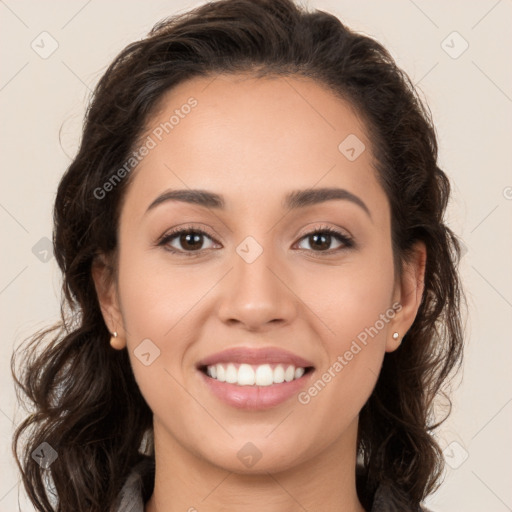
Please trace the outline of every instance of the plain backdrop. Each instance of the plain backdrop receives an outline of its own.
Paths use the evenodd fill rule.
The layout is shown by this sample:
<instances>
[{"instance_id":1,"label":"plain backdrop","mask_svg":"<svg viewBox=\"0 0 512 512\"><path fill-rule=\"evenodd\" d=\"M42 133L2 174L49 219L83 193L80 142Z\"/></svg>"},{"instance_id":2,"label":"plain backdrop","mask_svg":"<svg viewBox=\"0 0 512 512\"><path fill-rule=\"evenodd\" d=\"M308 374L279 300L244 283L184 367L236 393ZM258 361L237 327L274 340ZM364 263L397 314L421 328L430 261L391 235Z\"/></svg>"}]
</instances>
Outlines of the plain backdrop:
<instances>
[{"instance_id":1,"label":"plain backdrop","mask_svg":"<svg viewBox=\"0 0 512 512\"><path fill-rule=\"evenodd\" d=\"M381 41L412 79L431 108L439 140L441 166L452 180L453 194L447 218L449 225L463 238L465 246L461 272L469 303L465 368L453 384L453 413L437 434L448 464L442 487L425 502L436 512L504 512L512 510L511 472L512 450L511 324L512 184L512 95L511 36L512 2L508 0L453 1L393 0L389 1L303 0L307 6L332 12L349 26ZM52 231L51 211L58 182L77 149L84 110L92 88L116 54L129 43L143 37L158 20L201 4L184 0L156 1L28 1L0 0L0 84L2 184L0 194L0 219L3 257L0 272L0 303L2 313L0 429L1 449L0 512L20 510L33 511L24 495L10 450L13 428L24 417L15 400L9 362L13 347L39 328L59 319L60 274L48 244Z\"/></svg>"}]
</instances>

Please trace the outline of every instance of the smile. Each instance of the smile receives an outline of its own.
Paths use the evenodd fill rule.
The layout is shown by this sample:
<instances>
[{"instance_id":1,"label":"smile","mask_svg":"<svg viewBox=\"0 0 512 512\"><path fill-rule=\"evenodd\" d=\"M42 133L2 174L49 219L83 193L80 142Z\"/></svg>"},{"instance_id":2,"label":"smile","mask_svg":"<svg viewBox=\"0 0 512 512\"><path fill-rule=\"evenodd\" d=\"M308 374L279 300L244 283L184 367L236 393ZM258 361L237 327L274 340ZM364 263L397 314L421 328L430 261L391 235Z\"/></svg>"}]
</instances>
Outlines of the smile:
<instances>
[{"instance_id":1,"label":"smile","mask_svg":"<svg viewBox=\"0 0 512 512\"><path fill-rule=\"evenodd\" d=\"M277 406L287 401L297 394L309 384L315 369L313 362L299 355L279 347L252 347L236 346L207 356L196 363L197 373L205 387L208 395L224 404L235 408L249 410L262 410Z\"/></svg>"},{"instance_id":2,"label":"smile","mask_svg":"<svg viewBox=\"0 0 512 512\"><path fill-rule=\"evenodd\" d=\"M208 376L220 382L224 382L241 386L270 386L274 384L281 384L285 382L291 382L302 377L307 372L313 369L310 367L296 367L290 364L266 364L254 365L242 363L220 363L200 368Z\"/></svg>"}]
</instances>

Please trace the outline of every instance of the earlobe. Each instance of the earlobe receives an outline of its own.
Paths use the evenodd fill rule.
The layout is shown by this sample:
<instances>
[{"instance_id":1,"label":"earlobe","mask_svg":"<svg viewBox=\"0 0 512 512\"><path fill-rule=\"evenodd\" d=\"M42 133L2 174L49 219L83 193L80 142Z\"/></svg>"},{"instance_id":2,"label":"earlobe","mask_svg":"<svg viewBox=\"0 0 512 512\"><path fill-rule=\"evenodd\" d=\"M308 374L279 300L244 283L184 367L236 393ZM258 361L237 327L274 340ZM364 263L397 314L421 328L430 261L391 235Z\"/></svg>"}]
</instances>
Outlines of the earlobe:
<instances>
[{"instance_id":1,"label":"earlobe","mask_svg":"<svg viewBox=\"0 0 512 512\"><path fill-rule=\"evenodd\" d=\"M393 324L390 328L390 333L386 342L386 352L392 352L399 347L403 338L412 325L415 319L423 297L427 253L425 244L422 242L417 242L414 247L412 253L403 266L402 273L397 282L395 292L396 301L400 303L401 308L394 318Z\"/></svg>"},{"instance_id":2,"label":"earlobe","mask_svg":"<svg viewBox=\"0 0 512 512\"><path fill-rule=\"evenodd\" d=\"M98 300L104 321L111 335L110 343L113 348L119 350L123 349L126 345L126 340L122 330L123 323L115 283L113 276L112 267L106 262L105 257L102 255L96 257L93 262L91 268L92 277L94 282Z\"/></svg>"}]
</instances>

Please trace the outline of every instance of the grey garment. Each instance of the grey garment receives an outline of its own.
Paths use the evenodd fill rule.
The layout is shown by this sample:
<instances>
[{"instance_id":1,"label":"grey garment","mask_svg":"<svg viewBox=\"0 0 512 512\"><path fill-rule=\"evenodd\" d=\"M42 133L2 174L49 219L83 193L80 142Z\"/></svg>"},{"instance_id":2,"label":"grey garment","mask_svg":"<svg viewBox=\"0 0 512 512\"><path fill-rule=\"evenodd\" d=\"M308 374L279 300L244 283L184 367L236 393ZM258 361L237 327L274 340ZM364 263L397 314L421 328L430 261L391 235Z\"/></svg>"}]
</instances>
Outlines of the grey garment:
<instances>
[{"instance_id":1,"label":"grey garment","mask_svg":"<svg viewBox=\"0 0 512 512\"><path fill-rule=\"evenodd\" d=\"M115 512L144 512L145 497L144 496L144 481L154 470L154 461L148 457L140 462L133 468L122 489L118 498L119 504ZM388 487L381 485L376 491L371 508L369 512L396 512L398 508ZM412 512L434 512L424 507Z\"/></svg>"},{"instance_id":2,"label":"grey garment","mask_svg":"<svg viewBox=\"0 0 512 512\"><path fill-rule=\"evenodd\" d=\"M122 488L118 497L119 506L116 508L116 512L144 512L143 485L143 476L153 469L153 461L147 458L135 465Z\"/></svg>"},{"instance_id":3,"label":"grey garment","mask_svg":"<svg viewBox=\"0 0 512 512\"><path fill-rule=\"evenodd\" d=\"M377 488L372 505L370 512L395 512L399 510L395 500L389 488L381 485ZM434 512L422 506L416 512Z\"/></svg>"}]
</instances>

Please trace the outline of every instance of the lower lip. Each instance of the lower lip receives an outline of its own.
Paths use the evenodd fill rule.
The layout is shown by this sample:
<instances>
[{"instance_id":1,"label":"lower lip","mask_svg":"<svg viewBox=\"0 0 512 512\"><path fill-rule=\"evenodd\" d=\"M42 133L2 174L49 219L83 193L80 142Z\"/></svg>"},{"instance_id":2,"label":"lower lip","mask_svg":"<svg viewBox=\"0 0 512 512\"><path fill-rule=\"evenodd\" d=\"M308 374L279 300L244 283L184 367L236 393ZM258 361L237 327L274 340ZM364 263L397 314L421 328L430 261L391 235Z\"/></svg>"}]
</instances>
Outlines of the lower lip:
<instances>
[{"instance_id":1,"label":"lower lip","mask_svg":"<svg viewBox=\"0 0 512 512\"><path fill-rule=\"evenodd\" d=\"M198 370L210 391L225 403L235 408L253 410L260 410L278 406L299 392L309 381L311 376L314 372L310 370L301 377L290 382L285 382L268 386L241 386L219 381L210 377L203 372Z\"/></svg>"}]
</instances>

